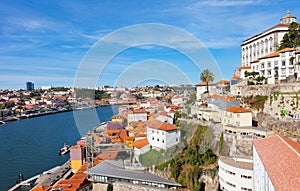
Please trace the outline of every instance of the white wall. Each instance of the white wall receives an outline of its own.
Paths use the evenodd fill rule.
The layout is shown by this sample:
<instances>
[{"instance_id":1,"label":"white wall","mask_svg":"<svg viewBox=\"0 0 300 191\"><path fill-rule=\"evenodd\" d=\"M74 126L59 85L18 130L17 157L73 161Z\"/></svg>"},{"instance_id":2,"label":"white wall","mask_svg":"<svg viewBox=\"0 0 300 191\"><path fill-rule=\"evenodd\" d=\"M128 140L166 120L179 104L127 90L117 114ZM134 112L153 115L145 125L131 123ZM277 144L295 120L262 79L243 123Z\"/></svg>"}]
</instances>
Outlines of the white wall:
<instances>
[{"instance_id":1,"label":"white wall","mask_svg":"<svg viewBox=\"0 0 300 191\"><path fill-rule=\"evenodd\" d=\"M149 144L155 147L166 150L166 149L179 143L180 137L180 131L179 129L171 131L165 131L147 127L147 137Z\"/></svg>"},{"instance_id":2,"label":"white wall","mask_svg":"<svg viewBox=\"0 0 300 191\"><path fill-rule=\"evenodd\" d=\"M219 173L220 187L230 191L244 191L246 190L241 188L244 188L251 189L253 190L253 170L238 168L225 163L223 161L219 160ZM247 176L252 178L244 178L244 176ZM244 175L243 176L243 177L240 176Z\"/></svg>"}]
</instances>

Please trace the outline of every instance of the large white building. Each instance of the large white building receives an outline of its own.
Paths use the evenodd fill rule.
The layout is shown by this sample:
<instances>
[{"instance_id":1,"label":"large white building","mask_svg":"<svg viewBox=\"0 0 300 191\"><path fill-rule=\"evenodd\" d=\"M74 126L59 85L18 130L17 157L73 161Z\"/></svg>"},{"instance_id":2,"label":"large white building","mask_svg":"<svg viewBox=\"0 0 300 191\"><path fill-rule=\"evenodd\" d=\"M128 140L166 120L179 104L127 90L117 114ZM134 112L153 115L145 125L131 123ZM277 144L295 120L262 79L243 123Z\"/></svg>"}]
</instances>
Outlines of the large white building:
<instances>
[{"instance_id":1,"label":"large white building","mask_svg":"<svg viewBox=\"0 0 300 191\"><path fill-rule=\"evenodd\" d=\"M280 19L280 23L266 30L259 34L257 34L243 41L242 45L241 46L241 60L242 66L250 66L251 63L259 58L277 51L281 41L282 40L284 35L288 30L290 23L295 22L296 22L296 17L292 16L289 11L288 11L285 16Z\"/></svg>"},{"instance_id":2,"label":"large white building","mask_svg":"<svg viewBox=\"0 0 300 191\"><path fill-rule=\"evenodd\" d=\"M220 186L221 190L226 191L252 191L253 189L253 163L252 159L238 158L233 158L225 157L221 156L218 161L219 167L219 178Z\"/></svg>"},{"instance_id":3,"label":"large white building","mask_svg":"<svg viewBox=\"0 0 300 191\"><path fill-rule=\"evenodd\" d=\"M300 190L300 144L298 143L278 135L276 135L271 137L260 139L253 140L253 169L254 185L253 187L255 191L289 191Z\"/></svg>"},{"instance_id":4,"label":"large white building","mask_svg":"<svg viewBox=\"0 0 300 191\"><path fill-rule=\"evenodd\" d=\"M177 126L172 125L167 123L156 120L150 120L145 122L145 123L147 127L147 138L149 143L152 147L165 150L179 143L180 139L180 131Z\"/></svg>"}]
</instances>

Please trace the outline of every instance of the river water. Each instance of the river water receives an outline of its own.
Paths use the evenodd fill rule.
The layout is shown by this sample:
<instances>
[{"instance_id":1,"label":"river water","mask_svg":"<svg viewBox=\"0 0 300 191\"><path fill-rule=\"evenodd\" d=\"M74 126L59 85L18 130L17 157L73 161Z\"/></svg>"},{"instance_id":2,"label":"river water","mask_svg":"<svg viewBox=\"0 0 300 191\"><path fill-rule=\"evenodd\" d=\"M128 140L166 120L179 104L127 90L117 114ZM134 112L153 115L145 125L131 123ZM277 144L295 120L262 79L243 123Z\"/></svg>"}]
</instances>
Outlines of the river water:
<instances>
[{"instance_id":1,"label":"river water","mask_svg":"<svg viewBox=\"0 0 300 191\"><path fill-rule=\"evenodd\" d=\"M59 156L58 151L65 143L74 145L84 132L91 130L101 122L105 122L110 120L112 115L117 114L118 106L109 106L95 109L76 111L76 116L80 116L80 123L84 125L84 129L80 129L81 135L75 122L73 112L66 112L15 121L0 125L0 191L5 191L16 183L19 173L23 173L25 180L53 167L62 164L69 159L69 154L64 156ZM99 120L92 117L96 110Z\"/></svg>"}]
</instances>

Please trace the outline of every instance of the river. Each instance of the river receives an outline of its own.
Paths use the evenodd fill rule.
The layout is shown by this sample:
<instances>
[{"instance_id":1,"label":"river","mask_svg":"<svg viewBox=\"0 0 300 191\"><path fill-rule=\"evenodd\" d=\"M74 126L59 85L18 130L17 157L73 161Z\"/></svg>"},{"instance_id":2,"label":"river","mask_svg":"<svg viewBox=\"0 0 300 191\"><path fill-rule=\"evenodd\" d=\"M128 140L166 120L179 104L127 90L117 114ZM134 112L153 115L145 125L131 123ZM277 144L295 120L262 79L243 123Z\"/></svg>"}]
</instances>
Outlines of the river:
<instances>
[{"instance_id":1,"label":"river","mask_svg":"<svg viewBox=\"0 0 300 191\"><path fill-rule=\"evenodd\" d=\"M65 112L55 114L26 119L10 122L0 126L0 191L5 191L16 183L19 173L23 173L25 180L55 166L60 165L69 159L69 154L64 156L59 156L58 151L65 143L74 145L81 136L77 128L74 118L73 112ZM77 116L81 116L81 121L84 125L84 129L79 130L82 133L94 128L99 122L105 122L110 120L112 115L118 112L118 106L110 106L106 107L95 108L99 119L96 120L90 117L95 113L95 109L75 111Z\"/></svg>"}]
</instances>

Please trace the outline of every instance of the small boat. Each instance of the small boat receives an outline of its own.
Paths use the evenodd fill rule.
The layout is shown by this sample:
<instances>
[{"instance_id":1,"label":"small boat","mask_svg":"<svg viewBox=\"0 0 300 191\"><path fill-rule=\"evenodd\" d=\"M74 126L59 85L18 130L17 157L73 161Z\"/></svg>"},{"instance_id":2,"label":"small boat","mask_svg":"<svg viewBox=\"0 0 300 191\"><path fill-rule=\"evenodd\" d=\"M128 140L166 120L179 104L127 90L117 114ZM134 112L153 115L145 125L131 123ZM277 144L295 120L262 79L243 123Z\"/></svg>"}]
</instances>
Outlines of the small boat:
<instances>
[{"instance_id":1,"label":"small boat","mask_svg":"<svg viewBox=\"0 0 300 191\"><path fill-rule=\"evenodd\" d=\"M63 155L67 154L70 150L70 146L66 144L63 145L65 146L61 148L59 152L59 155Z\"/></svg>"}]
</instances>

